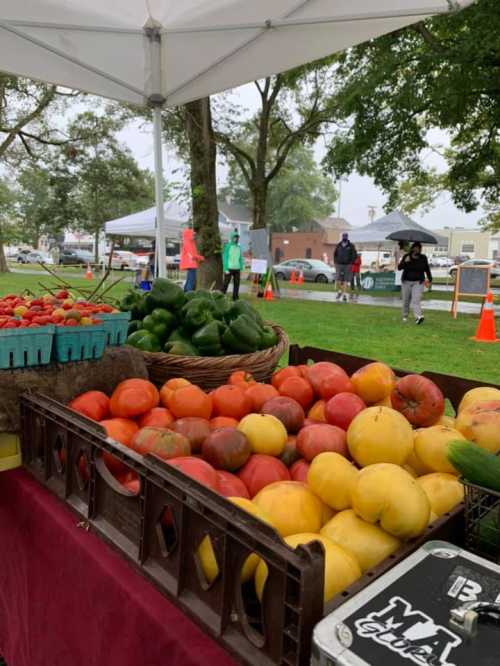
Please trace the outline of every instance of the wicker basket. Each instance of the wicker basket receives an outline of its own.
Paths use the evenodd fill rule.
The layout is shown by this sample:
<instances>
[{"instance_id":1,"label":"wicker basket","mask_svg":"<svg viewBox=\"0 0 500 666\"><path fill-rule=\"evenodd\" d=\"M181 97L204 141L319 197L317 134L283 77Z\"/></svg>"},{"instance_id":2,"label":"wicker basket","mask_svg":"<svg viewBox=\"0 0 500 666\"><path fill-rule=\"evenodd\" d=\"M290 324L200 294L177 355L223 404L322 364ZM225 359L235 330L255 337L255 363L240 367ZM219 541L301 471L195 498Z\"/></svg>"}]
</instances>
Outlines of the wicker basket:
<instances>
[{"instance_id":1,"label":"wicker basket","mask_svg":"<svg viewBox=\"0 0 500 666\"><path fill-rule=\"evenodd\" d=\"M171 378L182 377L206 390L210 390L226 383L231 373L239 369L249 371L257 381L267 381L275 369L281 357L288 348L289 340L284 330L276 325L272 325L279 338L278 344L274 347L248 354L219 357L204 357L180 356L171 354L143 352L151 381L159 387Z\"/></svg>"}]
</instances>

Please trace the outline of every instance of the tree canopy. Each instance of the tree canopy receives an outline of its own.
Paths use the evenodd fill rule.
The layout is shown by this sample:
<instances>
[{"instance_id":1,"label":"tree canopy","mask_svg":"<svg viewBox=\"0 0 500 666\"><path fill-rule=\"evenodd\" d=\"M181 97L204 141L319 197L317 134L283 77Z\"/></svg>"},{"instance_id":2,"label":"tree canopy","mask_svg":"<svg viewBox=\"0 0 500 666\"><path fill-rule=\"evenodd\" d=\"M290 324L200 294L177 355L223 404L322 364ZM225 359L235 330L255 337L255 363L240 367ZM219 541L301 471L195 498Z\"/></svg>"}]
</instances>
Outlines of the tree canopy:
<instances>
[{"instance_id":1,"label":"tree canopy","mask_svg":"<svg viewBox=\"0 0 500 666\"><path fill-rule=\"evenodd\" d=\"M313 150L310 146L298 145L291 151L283 167L270 184L268 193L267 216L269 226L272 231L289 231L295 228L299 228L305 223L318 218L324 218L332 213L337 195L331 177L325 175L315 162ZM234 162L230 162L227 186L221 189L221 194L229 197L235 202L251 207L252 197L241 171Z\"/></svg>"},{"instance_id":2,"label":"tree canopy","mask_svg":"<svg viewBox=\"0 0 500 666\"><path fill-rule=\"evenodd\" d=\"M500 5L497 0L479 0L473 5L456 15L439 17L384 36L347 51L340 58L336 73L338 85L334 98L340 124L333 135L324 164L338 176L354 171L371 176L389 195L388 207L398 206L406 190L400 184L405 181L419 188L420 195L429 203L436 191L449 190L456 206L469 213L481 205L489 211L489 222L499 224L500 174ZM450 143L440 150L444 165L438 172L428 169L423 158L426 150L437 150L432 141L432 129L446 130Z\"/></svg>"}]
</instances>

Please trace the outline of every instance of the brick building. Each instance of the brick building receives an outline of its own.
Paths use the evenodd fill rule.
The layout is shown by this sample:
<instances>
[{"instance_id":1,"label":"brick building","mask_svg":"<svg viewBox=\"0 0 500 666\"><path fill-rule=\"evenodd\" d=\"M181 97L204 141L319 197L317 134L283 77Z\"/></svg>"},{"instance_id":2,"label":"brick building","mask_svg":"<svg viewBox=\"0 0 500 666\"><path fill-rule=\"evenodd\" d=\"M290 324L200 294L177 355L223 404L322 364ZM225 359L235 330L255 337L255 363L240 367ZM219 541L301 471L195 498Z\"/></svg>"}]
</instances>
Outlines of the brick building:
<instances>
[{"instance_id":1,"label":"brick building","mask_svg":"<svg viewBox=\"0 0 500 666\"><path fill-rule=\"evenodd\" d=\"M340 238L342 231L351 229L351 225L343 218L329 217L322 220L314 220L302 226L300 230L283 233L273 233L271 240L273 263L296 258L308 258L326 260L329 264L333 263L333 255L334 249Z\"/></svg>"}]
</instances>

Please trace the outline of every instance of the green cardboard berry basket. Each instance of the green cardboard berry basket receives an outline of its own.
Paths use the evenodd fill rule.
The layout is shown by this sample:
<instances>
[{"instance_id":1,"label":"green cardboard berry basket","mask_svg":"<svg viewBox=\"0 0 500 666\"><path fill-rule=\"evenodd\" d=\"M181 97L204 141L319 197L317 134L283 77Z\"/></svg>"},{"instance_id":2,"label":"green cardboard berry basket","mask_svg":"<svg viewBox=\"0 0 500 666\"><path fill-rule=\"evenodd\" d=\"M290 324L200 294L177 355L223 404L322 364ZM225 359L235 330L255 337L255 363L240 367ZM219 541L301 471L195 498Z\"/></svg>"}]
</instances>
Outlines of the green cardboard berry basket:
<instances>
[{"instance_id":1,"label":"green cardboard berry basket","mask_svg":"<svg viewBox=\"0 0 500 666\"><path fill-rule=\"evenodd\" d=\"M24 328L0 329L0 369L13 369L39 365L45 365L50 363L55 329L55 325L48 325L34 328Z\"/></svg>"}]
</instances>

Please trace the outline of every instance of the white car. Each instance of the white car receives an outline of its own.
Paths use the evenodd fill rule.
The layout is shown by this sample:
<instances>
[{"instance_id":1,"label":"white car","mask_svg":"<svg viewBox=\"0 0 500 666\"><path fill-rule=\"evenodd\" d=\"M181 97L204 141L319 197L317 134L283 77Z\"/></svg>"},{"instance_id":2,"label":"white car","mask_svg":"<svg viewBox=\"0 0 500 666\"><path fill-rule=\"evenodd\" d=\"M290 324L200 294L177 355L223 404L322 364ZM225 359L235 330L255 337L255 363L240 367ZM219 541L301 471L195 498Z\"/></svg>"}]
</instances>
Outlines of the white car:
<instances>
[{"instance_id":1,"label":"white car","mask_svg":"<svg viewBox=\"0 0 500 666\"><path fill-rule=\"evenodd\" d=\"M460 267L481 267L488 266L491 268L490 275L492 279L496 279L500 278L500 261L493 259L470 259L460 264ZM455 277L459 265L455 265L449 270L450 276Z\"/></svg>"},{"instance_id":2,"label":"white car","mask_svg":"<svg viewBox=\"0 0 500 666\"><path fill-rule=\"evenodd\" d=\"M53 265L54 263L53 259L50 254L44 252L38 251L34 251L25 255L25 261L20 263L29 263L34 264L38 263L50 265Z\"/></svg>"},{"instance_id":3,"label":"white car","mask_svg":"<svg viewBox=\"0 0 500 666\"><path fill-rule=\"evenodd\" d=\"M447 268L451 268L454 264L453 260L448 257L433 257L430 262L432 266Z\"/></svg>"},{"instance_id":4,"label":"white car","mask_svg":"<svg viewBox=\"0 0 500 666\"><path fill-rule=\"evenodd\" d=\"M138 261L139 258L133 252L119 250L115 250L112 255L111 268L119 270L135 270L141 267L143 264ZM105 263L109 262L109 252L105 254Z\"/></svg>"}]
</instances>

